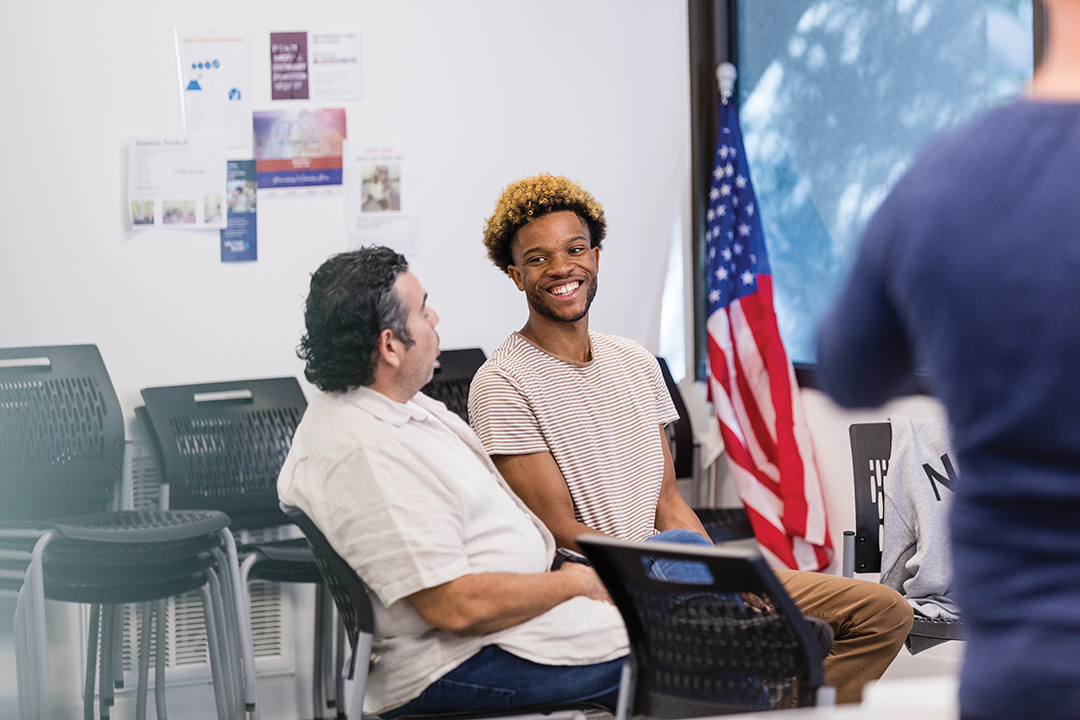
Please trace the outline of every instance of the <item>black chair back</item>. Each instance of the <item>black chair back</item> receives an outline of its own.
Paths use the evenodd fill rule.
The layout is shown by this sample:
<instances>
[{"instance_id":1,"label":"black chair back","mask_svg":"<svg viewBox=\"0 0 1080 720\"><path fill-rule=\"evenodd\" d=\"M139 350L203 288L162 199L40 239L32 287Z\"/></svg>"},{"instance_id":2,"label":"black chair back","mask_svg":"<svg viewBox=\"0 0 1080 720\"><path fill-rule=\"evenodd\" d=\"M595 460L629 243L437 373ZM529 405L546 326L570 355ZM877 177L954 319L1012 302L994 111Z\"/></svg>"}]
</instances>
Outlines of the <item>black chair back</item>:
<instances>
[{"instance_id":1,"label":"black chair back","mask_svg":"<svg viewBox=\"0 0 1080 720\"><path fill-rule=\"evenodd\" d=\"M124 423L118 399L97 347L93 345L0 348L0 521L25 521L102 512L112 509L114 493L123 473Z\"/></svg>"},{"instance_id":2,"label":"black chair back","mask_svg":"<svg viewBox=\"0 0 1080 720\"><path fill-rule=\"evenodd\" d=\"M823 684L823 645L831 646L831 636L823 642L806 622L756 549L714 548L664 543L632 543L594 535L579 536L578 543L593 565L623 617L629 635L634 674L630 716L663 719L694 717L763 710L790 705L813 705L818 687ZM703 563L713 578L708 585L669 582L649 576L642 561L647 558L664 558ZM775 610L764 615L739 601L740 592L752 592L764 598Z\"/></svg>"},{"instance_id":3,"label":"black chair back","mask_svg":"<svg viewBox=\"0 0 1080 720\"><path fill-rule=\"evenodd\" d=\"M657 358L665 383L679 416L678 420L674 424L674 447L672 453L675 470L676 478L688 478L694 475L694 439L692 426L687 409L680 390L674 379L664 358Z\"/></svg>"},{"instance_id":4,"label":"black chair back","mask_svg":"<svg viewBox=\"0 0 1080 720\"><path fill-rule=\"evenodd\" d=\"M348 677L353 678L358 660L355 653L360 632L370 635L374 634L374 617L371 602L365 585L351 565L335 551L323 534L309 517L301 509L289 506L283 509L288 518L301 529L312 548L325 583L329 589L342 620L354 654L351 661ZM366 674L366 666L359 670Z\"/></svg>"},{"instance_id":5,"label":"black chair back","mask_svg":"<svg viewBox=\"0 0 1080 720\"><path fill-rule=\"evenodd\" d=\"M170 509L216 509L229 514L233 530L283 525L289 522L279 507L276 486L278 474L291 446L293 436L306 408L306 400L295 377L283 377L142 389L145 408L137 411L145 420L162 482L169 484Z\"/></svg>"},{"instance_id":6,"label":"black chair back","mask_svg":"<svg viewBox=\"0 0 1080 720\"><path fill-rule=\"evenodd\" d=\"M457 413L467 424L468 420L468 403L469 391L473 377L487 357L479 347L453 350L441 350L432 380L421 389L423 393L444 403L451 411Z\"/></svg>"},{"instance_id":7,"label":"black chair back","mask_svg":"<svg viewBox=\"0 0 1080 720\"><path fill-rule=\"evenodd\" d=\"M892 440L891 426L889 422L853 424L848 428L852 451L856 522L856 534L854 546L854 571L861 573L881 572L881 564L884 479L888 471Z\"/></svg>"}]
</instances>

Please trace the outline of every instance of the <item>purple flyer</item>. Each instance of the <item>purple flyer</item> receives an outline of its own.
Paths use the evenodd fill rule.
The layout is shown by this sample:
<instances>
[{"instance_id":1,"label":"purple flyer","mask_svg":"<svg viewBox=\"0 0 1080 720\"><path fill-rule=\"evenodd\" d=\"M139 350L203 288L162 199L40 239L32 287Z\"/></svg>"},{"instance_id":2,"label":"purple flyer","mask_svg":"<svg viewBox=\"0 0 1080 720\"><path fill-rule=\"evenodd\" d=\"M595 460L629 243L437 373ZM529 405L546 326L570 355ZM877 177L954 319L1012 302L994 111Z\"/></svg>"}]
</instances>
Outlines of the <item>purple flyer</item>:
<instances>
[{"instance_id":1,"label":"purple flyer","mask_svg":"<svg viewBox=\"0 0 1080 720\"><path fill-rule=\"evenodd\" d=\"M308 50L306 32L270 33L271 53L271 68L272 100L293 99L309 99Z\"/></svg>"}]
</instances>

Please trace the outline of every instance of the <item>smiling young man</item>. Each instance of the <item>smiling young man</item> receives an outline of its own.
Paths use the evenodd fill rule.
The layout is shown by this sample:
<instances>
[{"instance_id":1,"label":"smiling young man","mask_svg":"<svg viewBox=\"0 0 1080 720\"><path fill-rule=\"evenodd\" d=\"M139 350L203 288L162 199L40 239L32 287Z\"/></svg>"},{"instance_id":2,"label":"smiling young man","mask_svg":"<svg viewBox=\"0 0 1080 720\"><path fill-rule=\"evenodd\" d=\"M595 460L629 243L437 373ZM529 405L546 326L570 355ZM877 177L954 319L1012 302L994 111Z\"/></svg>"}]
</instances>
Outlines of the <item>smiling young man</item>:
<instances>
[{"instance_id":1,"label":"smiling young man","mask_svg":"<svg viewBox=\"0 0 1080 720\"><path fill-rule=\"evenodd\" d=\"M405 714L502 709L525 705L593 702L614 708L621 669L628 648L622 622L593 570L571 562L550 573L556 543L541 521L510 491L469 427L443 405L419 392L432 376L438 351L437 317L422 286L401 255L387 248L369 247L331 257L312 276L300 353L307 363L305 376L317 386L278 478L279 499L304 511L363 580L371 593L376 626L364 712L390 718Z\"/></svg>"},{"instance_id":2,"label":"smiling young man","mask_svg":"<svg viewBox=\"0 0 1080 720\"><path fill-rule=\"evenodd\" d=\"M587 315L596 292L601 246L607 229L602 208L588 192L562 176L540 175L510 184L503 193L485 227L484 242L491 260L525 293L530 315L521 330L512 334L476 374L470 391L469 416L473 429L516 494L544 521L560 546L575 549L578 535L596 532L631 541L654 540L711 544L696 514L679 496L663 425L678 418L655 358L635 341L590 331ZM837 640L825 664L826 680L837 687L839 702L858 702L863 684L881 676L898 651L912 625L912 610L895 591L877 584L813 573L780 570L776 573L802 612L830 624Z\"/></svg>"}]
</instances>

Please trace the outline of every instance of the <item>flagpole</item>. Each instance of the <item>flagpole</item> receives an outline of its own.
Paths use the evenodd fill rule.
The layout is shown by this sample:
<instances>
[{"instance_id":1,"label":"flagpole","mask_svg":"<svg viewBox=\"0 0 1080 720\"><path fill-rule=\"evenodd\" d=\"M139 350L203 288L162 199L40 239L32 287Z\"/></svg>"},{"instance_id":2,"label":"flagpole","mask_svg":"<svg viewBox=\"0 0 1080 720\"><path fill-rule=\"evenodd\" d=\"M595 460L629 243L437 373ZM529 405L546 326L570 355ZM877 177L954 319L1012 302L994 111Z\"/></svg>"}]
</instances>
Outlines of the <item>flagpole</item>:
<instances>
[{"instance_id":1,"label":"flagpole","mask_svg":"<svg viewBox=\"0 0 1080 720\"><path fill-rule=\"evenodd\" d=\"M735 81L738 73L736 68L731 62L723 62L718 65L716 69L716 75L718 87L722 103L726 105L733 93Z\"/></svg>"}]
</instances>

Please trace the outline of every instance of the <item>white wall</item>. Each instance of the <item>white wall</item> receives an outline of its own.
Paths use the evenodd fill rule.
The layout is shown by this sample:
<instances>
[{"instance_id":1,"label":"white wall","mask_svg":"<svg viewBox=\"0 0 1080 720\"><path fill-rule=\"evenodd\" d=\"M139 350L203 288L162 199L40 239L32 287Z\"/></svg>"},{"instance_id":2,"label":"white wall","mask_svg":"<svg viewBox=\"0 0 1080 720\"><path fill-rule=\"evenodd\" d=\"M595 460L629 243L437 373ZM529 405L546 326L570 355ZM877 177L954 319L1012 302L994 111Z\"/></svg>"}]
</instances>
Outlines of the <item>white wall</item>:
<instances>
[{"instance_id":1,"label":"white wall","mask_svg":"<svg viewBox=\"0 0 1080 720\"><path fill-rule=\"evenodd\" d=\"M441 316L442 347L482 346L489 353L525 320L525 303L512 284L486 260L479 235L501 189L513 179L546 170L578 180L604 204L610 224L592 327L636 338L655 352L659 334L660 297L672 234L688 226L689 111L686 9L682 0L557 0L541 3L516 0L241 2L176 1L90 3L0 0L0 99L0 308L0 347L91 342L99 346L129 419L142 386L303 373L293 352L302 331L301 307L310 274L328 255L345 249L341 198L259 199L259 261L249 264L221 264L217 231L124 231L125 144L129 135L182 133L173 30L175 26L253 29L256 110L310 105L307 101L269 103L268 32L356 27L364 34L365 98L346 105L349 137L385 138L406 145L421 174L417 253L410 259Z\"/></svg>"},{"instance_id":2,"label":"white wall","mask_svg":"<svg viewBox=\"0 0 1080 720\"><path fill-rule=\"evenodd\" d=\"M581 181L604 205L610 223L592 328L635 338L654 351L658 350L660 302L672 238L688 240L689 115L687 21L683 0L438 0L180 1L81 3L52 0L0 0L0 246L0 347L90 342L99 345L129 420L144 386L303 373L294 350L302 330L301 306L310 274L328 255L346 249L340 197L259 200L259 261L249 264L220 264L217 232L124 231L127 137L182 132L173 27L252 28L257 110L310 105L305 102L269 103L268 32L355 27L364 33L365 99L346 105L349 137L377 137L405 144L422 173L417 253L410 260L441 316L442 347L482 346L489 353L526 318L524 298L485 258L479 234L501 188L514 179L547 170ZM829 493L830 516L836 547L852 511L846 424L852 417L811 396L806 403ZM263 709L265 720L296 714L288 702ZM75 680L55 686L77 694ZM56 656L53 672L72 661Z\"/></svg>"},{"instance_id":3,"label":"white wall","mask_svg":"<svg viewBox=\"0 0 1080 720\"><path fill-rule=\"evenodd\" d=\"M0 291L0 347L80 343L98 344L130 423L141 387L303 373L294 349L302 332L301 306L310 275L327 256L346 249L341 197L259 200L257 263L221 264L217 232L125 231L126 141L131 135L180 135L182 124L173 31L177 26L253 30L255 110L313 106L305 101L271 104L269 97L269 32L357 27L364 38L365 98L346 105L349 135L403 144L420 174L417 253L409 259L441 315L442 347L480 346L490 353L525 320L525 303L510 281L488 263L479 237L500 190L513 179L543 171L565 174L583 184L606 206L609 230L592 327L635 338L656 352L663 280L672 237L685 241L688 214L689 134L687 19L683 0L373 0L245 1L238 0L81 3L55 0L0 0ZM61 716L78 716L78 623L69 606L54 606L53 689ZM307 656L299 652L299 676L264 683L263 720L308 715ZM170 706L176 717L203 717L210 698L207 687L170 690ZM0 716L15 710L13 673L0 681ZM10 668L10 618L0 623L0 666Z\"/></svg>"}]
</instances>

